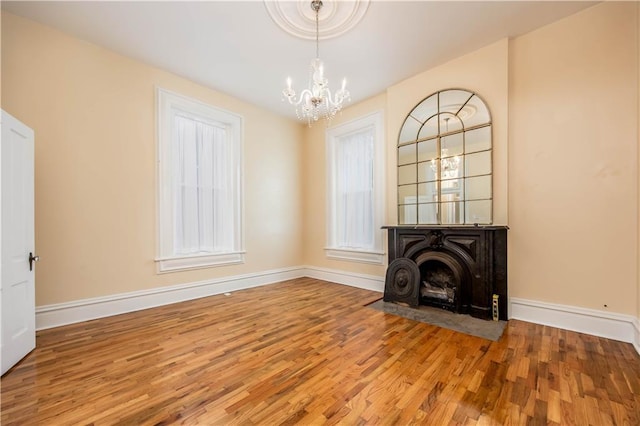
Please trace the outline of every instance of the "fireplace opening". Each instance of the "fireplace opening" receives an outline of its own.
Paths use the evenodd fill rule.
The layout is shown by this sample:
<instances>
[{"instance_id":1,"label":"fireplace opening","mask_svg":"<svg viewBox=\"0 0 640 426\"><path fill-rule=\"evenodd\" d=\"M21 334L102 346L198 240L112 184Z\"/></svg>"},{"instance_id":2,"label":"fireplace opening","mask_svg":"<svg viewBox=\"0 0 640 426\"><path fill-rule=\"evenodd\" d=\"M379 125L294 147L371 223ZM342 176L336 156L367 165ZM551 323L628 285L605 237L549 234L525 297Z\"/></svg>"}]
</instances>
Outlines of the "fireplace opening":
<instances>
[{"instance_id":1,"label":"fireplace opening","mask_svg":"<svg viewBox=\"0 0 640 426\"><path fill-rule=\"evenodd\" d=\"M420 267L421 284L420 285L420 293L421 303L441 306L455 311L457 297L457 292L460 284L452 270L445 264L436 260L432 260L423 263Z\"/></svg>"},{"instance_id":2,"label":"fireplace opening","mask_svg":"<svg viewBox=\"0 0 640 426\"><path fill-rule=\"evenodd\" d=\"M445 251L427 249L415 255L415 262L418 267L419 273L419 304L428 305L439 307L456 312L460 312L464 310L462 299L468 299L463 293L471 287L464 280L469 279L466 267L462 261L455 256Z\"/></svg>"}]
</instances>

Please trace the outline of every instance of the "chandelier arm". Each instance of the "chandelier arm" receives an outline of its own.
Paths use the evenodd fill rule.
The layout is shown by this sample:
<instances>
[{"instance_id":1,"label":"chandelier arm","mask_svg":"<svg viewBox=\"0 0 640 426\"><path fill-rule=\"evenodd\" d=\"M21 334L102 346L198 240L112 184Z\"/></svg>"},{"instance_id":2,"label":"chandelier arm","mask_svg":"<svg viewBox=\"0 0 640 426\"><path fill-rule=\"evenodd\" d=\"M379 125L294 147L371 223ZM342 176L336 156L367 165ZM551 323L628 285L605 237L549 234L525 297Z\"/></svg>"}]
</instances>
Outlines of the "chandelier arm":
<instances>
[{"instance_id":1,"label":"chandelier arm","mask_svg":"<svg viewBox=\"0 0 640 426\"><path fill-rule=\"evenodd\" d=\"M308 89L304 89L298 96L298 98L296 101L295 96L287 97L288 100L291 105L297 106L301 104L305 99L305 95L307 95L311 98L313 96L312 92Z\"/></svg>"},{"instance_id":2,"label":"chandelier arm","mask_svg":"<svg viewBox=\"0 0 640 426\"><path fill-rule=\"evenodd\" d=\"M327 105L333 106L334 107L338 107L340 110L344 101L349 99L348 98L346 90L338 90L333 94L336 99L332 98L332 94L328 88L325 88L322 93L324 98L325 97L327 101Z\"/></svg>"},{"instance_id":3,"label":"chandelier arm","mask_svg":"<svg viewBox=\"0 0 640 426\"><path fill-rule=\"evenodd\" d=\"M327 105L330 105L333 106L337 104L332 100L331 92L328 88L324 88L323 92L322 90L323 96L324 97L325 97Z\"/></svg>"}]
</instances>

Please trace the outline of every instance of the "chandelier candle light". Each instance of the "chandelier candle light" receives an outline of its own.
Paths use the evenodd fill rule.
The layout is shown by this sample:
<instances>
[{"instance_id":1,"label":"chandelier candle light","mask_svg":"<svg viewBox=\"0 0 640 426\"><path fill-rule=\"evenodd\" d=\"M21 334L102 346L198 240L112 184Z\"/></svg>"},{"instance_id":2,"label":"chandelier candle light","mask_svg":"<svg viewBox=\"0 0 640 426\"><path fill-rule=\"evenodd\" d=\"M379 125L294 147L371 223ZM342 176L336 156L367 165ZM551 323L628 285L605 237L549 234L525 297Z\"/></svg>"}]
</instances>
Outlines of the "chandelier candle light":
<instances>
[{"instance_id":1,"label":"chandelier candle light","mask_svg":"<svg viewBox=\"0 0 640 426\"><path fill-rule=\"evenodd\" d=\"M346 79L343 79L341 88L332 96L331 92L328 87L328 81L324 76L324 65L322 61L319 57L319 12L323 4L321 0L313 0L310 7L315 11L316 29L316 57L311 61L310 70L309 88L303 90L296 100L296 93L292 86L291 77L287 78L287 86L283 91L283 95L296 109L296 113L299 119L306 120L309 126L320 118L323 118L329 121L342 109L344 102L350 101L350 95L348 90L346 90Z\"/></svg>"}]
</instances>

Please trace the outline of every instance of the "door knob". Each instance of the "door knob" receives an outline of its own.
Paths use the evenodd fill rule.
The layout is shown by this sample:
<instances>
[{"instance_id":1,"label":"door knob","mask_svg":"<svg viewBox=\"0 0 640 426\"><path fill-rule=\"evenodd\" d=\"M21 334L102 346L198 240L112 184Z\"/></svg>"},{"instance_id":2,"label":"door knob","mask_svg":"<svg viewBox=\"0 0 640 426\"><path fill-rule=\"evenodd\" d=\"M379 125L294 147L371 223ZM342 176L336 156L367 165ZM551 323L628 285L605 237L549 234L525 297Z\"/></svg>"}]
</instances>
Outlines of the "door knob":
<instances>
[{"instance_id":1,"label":"door knob","mask_svg":"<svg viewBox=\"0 0 640 426\"><path fill-rule=\"evenodd\" d=\"M39 261L39 256L33 256L33 254L31 251L29 254L29 267L31 272L33 269L33 263Z\"/></svg>"}]
</instances>

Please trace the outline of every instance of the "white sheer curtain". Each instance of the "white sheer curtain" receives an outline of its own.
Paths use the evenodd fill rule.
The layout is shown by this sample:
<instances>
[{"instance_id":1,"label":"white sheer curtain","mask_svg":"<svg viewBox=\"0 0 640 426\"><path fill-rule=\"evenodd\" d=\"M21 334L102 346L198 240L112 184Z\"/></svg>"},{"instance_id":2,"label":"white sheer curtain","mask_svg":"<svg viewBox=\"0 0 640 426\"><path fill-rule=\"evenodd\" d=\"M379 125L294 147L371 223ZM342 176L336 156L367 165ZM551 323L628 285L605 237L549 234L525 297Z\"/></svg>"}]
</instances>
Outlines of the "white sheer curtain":
<instances>
[{"instance_id":1,"label":"white sheer curtain","mask_svg":"<svg viewBox=\"0 0 640 426\"><path fill-rule=\"evenodd\" d=\"M342 248L365 249L373 249L375 245L374 237L374 133L372 129L341 137L337 142L335 159L336 219L337 228L336 239L337 246Z\"/></svg>"},{"instance_id":2,"label":"white sheer curtain","mask_svg":"<svg viewBox=\"0 0 640 426\"><path fill-rule=\"evenodd\" d=\"M216 253L231 250L233 246L233 216L228 208L230 204L228 150L225 129L187 116L175 115L175 146L176 152L174 196L175 202L174 250L176 254Z\"/></svg>"}]
</instances>

